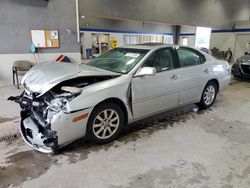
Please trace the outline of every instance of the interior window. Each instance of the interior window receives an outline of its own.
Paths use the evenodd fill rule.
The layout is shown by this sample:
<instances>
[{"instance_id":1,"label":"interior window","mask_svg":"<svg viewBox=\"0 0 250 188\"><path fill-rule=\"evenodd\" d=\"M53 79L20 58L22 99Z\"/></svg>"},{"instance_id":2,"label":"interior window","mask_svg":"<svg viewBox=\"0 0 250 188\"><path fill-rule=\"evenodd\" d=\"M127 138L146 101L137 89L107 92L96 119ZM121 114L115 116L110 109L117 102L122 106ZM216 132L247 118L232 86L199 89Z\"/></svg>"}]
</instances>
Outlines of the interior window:
<instances>
[{"instance_id":1,"label":"interior window","mask_svg":"<svg viewBox=\"0 0 250 188\"><path fill-rule=\"evenodd\" d=\"M154 67L156 70L156 72L162 72L160 71L170 70L174 68L173 57L172 51L169 47L168 49L162 49L155 52L149 58L144 64L143 67Z\"/></svg>"},{"instance_id":2,"label":"interior window","mask_svg":"<svg viewBox=\"0 0 250 188\"><path fill-rule=\"evenodd\" d=\"M187 48L179 48L178 50L177 48L177 53L179 58L180 66L183 67L197 65L204 63L204 58L202 58L202 57L199 53Z\"/></svg>"}]
</instances>

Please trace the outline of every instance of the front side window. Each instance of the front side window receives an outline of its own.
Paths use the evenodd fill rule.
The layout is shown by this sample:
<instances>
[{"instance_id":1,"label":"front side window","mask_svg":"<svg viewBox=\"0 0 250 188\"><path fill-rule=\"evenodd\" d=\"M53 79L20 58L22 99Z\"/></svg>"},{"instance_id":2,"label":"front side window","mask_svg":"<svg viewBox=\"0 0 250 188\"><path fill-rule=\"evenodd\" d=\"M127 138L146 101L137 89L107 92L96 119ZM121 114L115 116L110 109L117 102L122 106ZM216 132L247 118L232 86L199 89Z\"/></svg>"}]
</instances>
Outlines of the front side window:
<instances>
[{"instance_id":1,"label":"front side window","mask_svg":"<svg viewBox=\"0 0 250 188\"><path fill-rule=\"evenodd\" d=\"M162 49L155 52L151 55L143 65L143 67L154 67L156 70L156 72L161 72L166 70L170 70L174 68L173 58L172 49L168 48L166 49Z\"/></svg>"},{"instance_id":2,"label":"front side window","mask_svg":"<svg viewBox=\"0 0 250 188\"><path fill-rule=\"evenodd\" d=\"M198 65L204 63L204 57L203 57L197 52L196 52L193 50L186 48L178 48L177 50L178 58L179 56L180 67L185 67L189 66Z\"/></svg>"},{"instance_id":3,"label":"front side window","mask_svg":"<svg viewBox=\"0 0 250 188\"><path fill-rule=\"evenodd\" d=\"M116 48L111 50L106 53L95 58L88 63L89 66L91 66L102 69L114 72L125 74L131 71L136 64L147 54L149 50L140 49L124 48Z\"/></svg>"}]
</instances>

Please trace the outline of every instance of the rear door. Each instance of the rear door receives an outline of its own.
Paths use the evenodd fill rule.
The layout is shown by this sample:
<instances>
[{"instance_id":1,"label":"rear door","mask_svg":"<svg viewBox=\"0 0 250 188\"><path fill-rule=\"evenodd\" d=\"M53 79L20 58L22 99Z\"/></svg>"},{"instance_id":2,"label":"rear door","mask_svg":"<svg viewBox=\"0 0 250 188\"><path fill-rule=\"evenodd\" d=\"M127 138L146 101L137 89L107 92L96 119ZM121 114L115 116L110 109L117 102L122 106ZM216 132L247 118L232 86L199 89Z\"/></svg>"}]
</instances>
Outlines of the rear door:
<instances>
[{"instance_id":1,"label":"rear door","mask_svg":"<svg viewBox=\"0 0 250 188\"><path fill-rule=\"evenodd\" d=\"M180 48L176 48L176 54L179 60L179 64L178 75L180 75L179 79L180 83L179 104L180 105L189 104L187 103L197 102L200 100L202 92L203 92L204 82L206 82L206 77L209 71L205 66L205 57L200 52L195 50L191 48L183 47L178 47Z\"/></svg>"},{"instance_id":2,"label":"rear door","mask_svg":"<svg viewBox=\"0 0 250 188\"><path fill-rule=\"evenodd\" d=\"M134 118L137 119L160 111L166 109L174 107L178 105L178 93L179 89L177 84L179 81L177 78L176 72L175 59L173 53L174 52L173 48L166 48L155 51L146 61L141 67L154 67L156 70L156 75L152 76L134 77L132 80L132 98Z\"/></svg>"}]
</instances>

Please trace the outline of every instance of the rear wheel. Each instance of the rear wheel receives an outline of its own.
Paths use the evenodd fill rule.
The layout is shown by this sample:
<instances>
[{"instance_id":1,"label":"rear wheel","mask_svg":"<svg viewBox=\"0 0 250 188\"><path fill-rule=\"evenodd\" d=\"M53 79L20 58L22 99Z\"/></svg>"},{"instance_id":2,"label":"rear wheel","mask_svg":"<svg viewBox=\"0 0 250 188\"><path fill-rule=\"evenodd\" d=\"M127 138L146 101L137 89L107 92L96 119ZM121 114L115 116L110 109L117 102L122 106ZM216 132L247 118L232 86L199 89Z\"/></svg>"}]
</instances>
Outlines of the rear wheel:
<instances>
[{"instance_id":1,"label":"rear wheel","mask_svg":"<svg viewBox=\"0 0 250 188\"><path fill-rule=\"evenodd\" d=\"M94 143L99 144L105 144L110 142L117 138L122 130L125 121L124 116L124 114L121 108L117 104L113 103L103 103L96 107L90 116L87 127L87 131L86 135L87 139Z\"/></svg>"},{"instance_id":2,"label":"rear wheel","mask_svg":"<svg viewBox=\"0 0 250 188\"><path fill-rule=\"evenodd\" d=\"M209 81L205 87L203 92L202 95L201 100L197 105L203 109L206 109L212 106L214 103L215 102L218 91L218 87L216 83L213 81Z\"/></svg>"}]
</instances>

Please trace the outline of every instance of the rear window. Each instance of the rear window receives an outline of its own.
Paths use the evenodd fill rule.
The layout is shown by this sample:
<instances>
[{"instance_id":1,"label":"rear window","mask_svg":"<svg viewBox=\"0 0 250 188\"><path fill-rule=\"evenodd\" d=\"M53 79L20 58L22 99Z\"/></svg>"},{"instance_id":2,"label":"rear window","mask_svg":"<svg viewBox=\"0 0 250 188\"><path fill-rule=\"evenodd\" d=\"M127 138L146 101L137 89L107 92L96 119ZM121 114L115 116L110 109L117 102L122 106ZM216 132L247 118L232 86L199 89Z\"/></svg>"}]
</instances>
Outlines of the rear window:
<instances>
[{"instance_id":1,"label":"rear window","mask_svg":"<svg viewBox=\"0 0 250 188\"><path fill-rule=\"evenodd\" d=\"M178 47L177 52L179 58L180 66L183 67L192 66L201 64L205 62L205 57L203 55L196 51L192 49L186 48L179 48Z\"/></svg>"}]
</instances>

